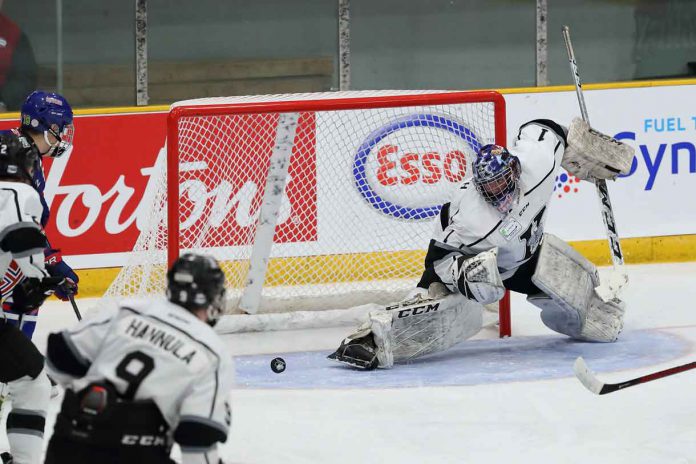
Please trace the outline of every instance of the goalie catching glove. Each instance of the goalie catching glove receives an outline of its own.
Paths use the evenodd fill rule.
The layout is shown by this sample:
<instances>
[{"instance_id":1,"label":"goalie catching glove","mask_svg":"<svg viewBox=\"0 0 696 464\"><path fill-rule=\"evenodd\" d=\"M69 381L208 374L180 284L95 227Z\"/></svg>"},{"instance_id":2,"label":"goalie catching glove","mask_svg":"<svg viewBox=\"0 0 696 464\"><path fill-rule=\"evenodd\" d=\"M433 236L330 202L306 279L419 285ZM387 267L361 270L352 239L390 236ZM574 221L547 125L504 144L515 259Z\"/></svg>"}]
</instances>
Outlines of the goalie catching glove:
<instances>
[{"instance_id":1,"label":"goalie catching glove","mask_svg":"<svg viewBox=\"0 0 696 464\"><path fill-rule=\"evenodd\" d=\"M614 179L620 174L629 174L634 156L634 149L610 136L601 133L591 128L588 123L576 117L570 125L567 139L568 145L564 153L562 165L569 173L583 180L606 179Z\"/></svg>"}]
</instances>

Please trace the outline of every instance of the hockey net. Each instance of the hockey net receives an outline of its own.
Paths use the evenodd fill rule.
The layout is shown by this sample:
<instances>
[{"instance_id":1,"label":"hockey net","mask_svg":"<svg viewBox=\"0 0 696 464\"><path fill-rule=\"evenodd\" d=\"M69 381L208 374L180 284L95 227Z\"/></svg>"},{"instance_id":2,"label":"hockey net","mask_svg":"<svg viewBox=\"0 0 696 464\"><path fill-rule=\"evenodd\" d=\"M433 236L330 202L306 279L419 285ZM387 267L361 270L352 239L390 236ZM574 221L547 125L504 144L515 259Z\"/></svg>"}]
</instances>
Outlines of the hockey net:
<instances>
[{"instance_id":1,"label":"hockey net","mask_svg":"<svg viewBox=\"0 0 696 464\"><path fill-rule=\"evenodd\" d=\"M210 253L219 260L227 276L228 314L219 325L221 332L321 326L351 322L377 305L399 301L415 286L423 269L423 260L440 207L469 175L469 167L479 146L489 143L505 144L505 114L503 97L495 92L370 92L366 91L199 99L173 104L168 119L167 164L156 168L158 175L149 224L142 230L128 265L124 267L105 295L114 298L164 293L167 264L186 251ZM501 335L510 335L508 297L499 307Z\"/></svg>"}]
</instances>

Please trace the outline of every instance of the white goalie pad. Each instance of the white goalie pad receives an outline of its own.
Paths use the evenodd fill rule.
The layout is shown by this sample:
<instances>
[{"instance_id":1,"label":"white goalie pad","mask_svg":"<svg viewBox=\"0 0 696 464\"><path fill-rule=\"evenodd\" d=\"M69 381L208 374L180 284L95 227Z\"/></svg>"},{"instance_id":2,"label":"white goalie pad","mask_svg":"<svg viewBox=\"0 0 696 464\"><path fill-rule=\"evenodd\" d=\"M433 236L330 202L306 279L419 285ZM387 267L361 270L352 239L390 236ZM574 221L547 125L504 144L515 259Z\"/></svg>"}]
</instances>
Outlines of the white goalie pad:
<instances>
[{"instance_id":1,"label":"white goalie pad","mask_svg":"<svg viewBox=\"0 0 696 464\"><path fill-rule=\"evenodd\" d=\"M545 293L566 308L576 311L580 308L587 308L594 292L594 288L599 285L599 277L595 266L561 239L549 233L545 233L543 239L536 268L531 281Z\"/></svg>"},{"instance_id":2,"label":"white goalie pad","mask_svg":"<svg viewBox=\"0 0 696 464\"><path fill-rule=\"evenodd\" d=\"M573 175L583 180L606 179L614 179L620 174L627 174L630 170L633 161L634 151L632 147L593 129L586 122L579 118L575 118L570 125L567 139L568 143L563 156L562 166Z\"/></svg>"},{"instance_id":3,"label":"white goalie pad","mask_svg":"<svg viewBox=\"0 0 696 464\"><path fill-rule=\"evenodd\" d=\"M616 340L622 328L625 309L624 303L618 299L606 301L599 297L596 290L600 283L596 267L561 239L551 234L544 234L544 238L535 272L532 278L533 283L547 295L529 296L528 301L542 309L542 320L549 328L577 339L600 342L612 342Z\"/></svg>"},{"instance_id":4,"label":"white goalie pad","mask_svg":"<svg viewBox=\"0 0 696 464\"><path fill-rule=\"evenodd\" d=\"M389 368L395 363L446 350L452 346L473 336L481 330L483 309L482 305L459 294L450 294L440 299L425 298L389 306L383 311L370 314L371 327L377 349L379 368ZM386 321L392 322L389 326Z\"/></svg>"},{"instance_id":5,"label":"white goalie pad","mask_svg":"<svg viewBox=\"0 0 696 464\"><path fill-rule=\"evenodd\" d=\"M587 311L582 330L577 338L588 341L603 342L613 342L617 340L620 333L623 328L623 322L625 311L625 303L617 298L607 301L605 301L595 294Z\"/></svg>"},{"instance_id":6,"label":"white goalie pad","mask_svg":"<svg viewBox=\"0 0 696 464\"><path fill-rule=\"evenodd\" d=\"M470 299L474 299L481 304L489 304L500 300L505 295L505 290L497 265L497 247L493 249L483 252L471 258L466 259L462 257L454 258L454 262L451 267L452 271L452 279L460 293Z\"/></svg>"}]
</instances>

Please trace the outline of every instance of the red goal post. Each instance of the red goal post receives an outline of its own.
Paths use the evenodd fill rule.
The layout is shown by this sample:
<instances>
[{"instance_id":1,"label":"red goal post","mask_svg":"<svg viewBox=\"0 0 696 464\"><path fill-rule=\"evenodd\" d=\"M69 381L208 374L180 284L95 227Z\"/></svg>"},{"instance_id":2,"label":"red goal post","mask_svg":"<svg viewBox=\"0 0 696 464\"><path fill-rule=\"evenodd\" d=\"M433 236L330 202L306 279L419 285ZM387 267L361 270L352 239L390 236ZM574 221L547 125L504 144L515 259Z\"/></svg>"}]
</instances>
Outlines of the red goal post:
<instances>
[{"instance_id":1,"label":"red goal post","mask_svg":"<svg viewBox=\"0 0 696 464\"><path fill-rule=\"evenodd\" d=\"M393 302L417 283L433 222L451 190L466 177L476 147L486 143L506 144L505 101L498 92L365 91L202 99L175 103L169 113L167 125L166 199L159 205L166 208L166 222L158 226L164 236L155 240L159 245L166 241L166 259L169 264L184 250L211 252L221 262L227 276L231 311L240 307L264 317L310 309L343 309ZM501 336L511 335L508 294L499 304L499 328ZM302 318L321 319L317 310Z\"/></svg>"}]
</instances>

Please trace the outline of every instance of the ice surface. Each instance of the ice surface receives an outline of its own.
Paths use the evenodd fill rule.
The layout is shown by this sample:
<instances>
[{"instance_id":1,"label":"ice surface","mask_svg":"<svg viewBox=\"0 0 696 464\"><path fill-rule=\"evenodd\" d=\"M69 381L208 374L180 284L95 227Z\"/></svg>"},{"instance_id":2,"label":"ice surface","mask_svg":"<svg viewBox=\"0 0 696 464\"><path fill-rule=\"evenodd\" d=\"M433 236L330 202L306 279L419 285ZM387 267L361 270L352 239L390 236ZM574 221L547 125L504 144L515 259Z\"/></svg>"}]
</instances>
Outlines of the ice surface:
<instances>
[{"instance_id":1,"label":"ice surface","mask_svg":"<svg viewBox=\"0 0 696 464\"><path fill-rule=\"evenodd\" d=\"M628 266L630 281L626 295L627 305L626 328L617 344L577 343L549 331L540 322L537 310L513 294L513 338L500 340L491 329L449 351L386 371L358 372L323 359L352 328L233 335L228 337L232 351L236 353L236 385L232 394L233 416L231 437L221 450L227 463L661 463L696 463L696 371L691 371L601 397L589 393L572 375L572 363L581 354L604 381L618 381L696 359L696 264ZM41 314L36 336L37 345L43 349L47 332L71 325L75 318L68 303L50 302ZM287 370L281 374L271 372L270 360L281 355L287 362ZM82 299L78 303L86 309L92 303Z\"/></svg>"}]
</instances>

